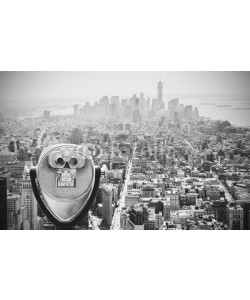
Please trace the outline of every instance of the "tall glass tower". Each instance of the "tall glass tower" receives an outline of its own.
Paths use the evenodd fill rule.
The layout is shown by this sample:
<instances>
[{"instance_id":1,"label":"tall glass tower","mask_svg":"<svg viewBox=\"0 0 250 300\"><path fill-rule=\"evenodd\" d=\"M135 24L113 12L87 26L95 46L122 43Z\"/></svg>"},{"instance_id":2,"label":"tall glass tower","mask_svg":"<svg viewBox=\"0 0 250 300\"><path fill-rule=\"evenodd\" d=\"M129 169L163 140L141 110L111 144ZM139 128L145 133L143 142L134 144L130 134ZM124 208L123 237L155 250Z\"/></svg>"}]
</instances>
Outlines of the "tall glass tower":
<instances>
[{"instance_id":1,"label":"tall glass tower","mask_svg":"<svg viewBox=\"0 0 250 300\"><path fill-rule=\"evenodd\" d=\"M163 82L162 84L161 79L158 83L157 90L157 97L160 108L161 107L163 102Z\"/></svg>"}]
</instances>

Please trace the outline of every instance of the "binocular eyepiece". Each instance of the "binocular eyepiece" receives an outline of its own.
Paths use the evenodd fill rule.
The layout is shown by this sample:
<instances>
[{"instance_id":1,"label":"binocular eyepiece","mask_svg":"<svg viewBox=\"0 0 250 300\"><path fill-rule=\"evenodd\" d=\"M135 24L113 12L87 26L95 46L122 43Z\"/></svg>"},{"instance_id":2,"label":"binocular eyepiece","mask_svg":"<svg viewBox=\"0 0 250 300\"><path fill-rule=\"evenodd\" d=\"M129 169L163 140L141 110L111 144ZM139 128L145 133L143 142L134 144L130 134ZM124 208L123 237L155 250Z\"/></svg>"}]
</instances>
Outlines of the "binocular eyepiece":
<instances>
[{"instance_id":1,"label":"binocular eyepiece","mask_svg":"<svg viewBox=\"0 0 250 300\"><path fill-rule=\"evenodd\" d=\"M57 226L63 229L70 229L80 221L89 210L96 196L99 185L101 171L99 166L94 166L92 158L87 148L82 146L70 144L57 144L44 149L40 157L36 167L31 168L30 173L31 181L34 194L40 207L48 218Z\"/></svg>"}]
</instances>

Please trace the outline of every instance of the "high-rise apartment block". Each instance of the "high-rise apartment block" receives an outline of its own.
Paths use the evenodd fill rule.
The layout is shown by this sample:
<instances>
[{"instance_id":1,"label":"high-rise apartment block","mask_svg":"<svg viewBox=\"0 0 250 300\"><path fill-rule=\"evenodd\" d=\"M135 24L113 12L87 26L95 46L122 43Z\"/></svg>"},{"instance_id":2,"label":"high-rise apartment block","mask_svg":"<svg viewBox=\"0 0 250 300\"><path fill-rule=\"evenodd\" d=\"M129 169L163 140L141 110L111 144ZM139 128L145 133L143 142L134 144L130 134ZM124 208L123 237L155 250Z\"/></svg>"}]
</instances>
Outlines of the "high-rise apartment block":
<instances>
[{"instance_id":1,"label":"high-rise apartment block","mask_svg":"<svg viewBox=\"0 0 250 300\"><path fill-rule=\"evenodd\" d=\"M27 210L27 218L30 224L30 229L35 230L37 229L37 202L33 193L33 192L30 179L30 169L33 165L33 163L29 161L30 162L26 162L26 164L24 168L22 186L22 200Z\"/></svg>"},{"instance_id":2,"label":"high-rise apartment block","mask_svg":"<svg viewBox=\"0 0 250 300\"><path fill-rule=\"evenodd\" d=\"M22 196L18 194L9 194L7 198L7 229L10 230L29 230L30 228L30 224L27 217L27 210L25 206L23 205Z\"/></svg>"},{"instance_id":3,"label":"high-rise apartment block","mask_svg":"<svg viewBox=\"0 0 250 300\"><path fill-rule=\"evenodd\" d=\"M7 179L4 177L0 177L0 230L7 230Z\"/></svg>"},{"instance_id":4,"label":"high-rise apartment block","mask_svg":"<svg viewBox=\"0 0 250 300\"><path fill-rule=\"evenodd\" d=\"M104 220L107 224L109 226L111 225L112 221L113 212L114 208L113 201L113 185L111 184L103 184L102 187L102 215Z\"/></svg>"}]
</instances>

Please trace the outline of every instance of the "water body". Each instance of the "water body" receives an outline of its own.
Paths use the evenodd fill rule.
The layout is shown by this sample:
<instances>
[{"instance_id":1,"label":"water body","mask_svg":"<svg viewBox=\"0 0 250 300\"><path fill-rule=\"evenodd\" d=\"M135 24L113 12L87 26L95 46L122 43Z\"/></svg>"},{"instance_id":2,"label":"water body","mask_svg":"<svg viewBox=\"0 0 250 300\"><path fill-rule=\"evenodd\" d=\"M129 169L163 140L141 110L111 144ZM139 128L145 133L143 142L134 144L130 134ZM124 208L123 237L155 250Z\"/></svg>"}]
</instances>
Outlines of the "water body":
<instances>
[{"instance_id":1,"label":"water body","mask_svg":"<svg viewBox=\"0 0 250 300\"><path fill-rule=\"evenodd\" d=\"M220 96L206 97L205 96L201 97L189 97L179 97L180 104L188 105L192 105L194 109L194 107L198 107L201 116L208 117L215 120L219 119L220 120L228 120L232 124L238 126L250 126L250 98L246 97L225 97Z\"/></svg>"}]
</instances>

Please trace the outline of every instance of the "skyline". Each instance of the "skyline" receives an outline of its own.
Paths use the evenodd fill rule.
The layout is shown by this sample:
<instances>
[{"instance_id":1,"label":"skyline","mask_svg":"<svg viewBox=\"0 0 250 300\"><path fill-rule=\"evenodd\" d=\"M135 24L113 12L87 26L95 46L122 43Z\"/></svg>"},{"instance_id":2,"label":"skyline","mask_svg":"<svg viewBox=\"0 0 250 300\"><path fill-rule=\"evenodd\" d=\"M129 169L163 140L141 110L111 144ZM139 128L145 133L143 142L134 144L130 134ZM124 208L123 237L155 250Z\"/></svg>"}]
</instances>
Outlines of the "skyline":
<instances>
[{"instance_id":1,"label":"skyline","mask_svg":"<svg viewBox=\"0 0 250 300\"><path fill-rule=\"evenodd\" d=\"M233 126L227 121L221 121L201 118L197 109L193 110L192 105L180 106L178 97L170 101L167 113L161 100L161 84L158 84L158 97L150 110L149 101L142 99L143 108L137 98L131 98L129 104L119 105L119 98L114 98L111 104L106 97L98 105L81 107L74 106L70 114L53 116L49 111L44 111L43 117L25 118L18 120L14 116L10 118L0 118L2 128L0 148L0 187L3 199L0 220L5 220L0 227L5 230L48 230L63 229L88 230L250 230L250 213L249 190L250 175L249 170L250 138L250 127L246 128ZM99 170L94 178L99 181L95 187L95 196L80 197L87 187L85 183L93 179L93 173L88 171L90 166L86 161L82 164L82 157L76 149L86 149L93 166ZM71 200L75 199L75 195L79 195L78 200L90 202L89 211L79 211L80 206L73 207L82 215L72 215ZM62 196L70 206L53 205L50 199L61 202ZM42 192L35 193L34 181L36 177ZM70 220L66 224L61 222L62 217L71 215ZM48 192L54 198L46 198ZM229 188L234 180L234 189ZM75 184L81 180L84 184ZM25 200L28 194L30 202Z\"/></svg>"},{"instance_id":2,"label":"skyline","mask_svg":"<svg viewBox=\"0 0 250 300\"><path fill-rule=\"evenodd\" d=\"M67 99L98 100L105 95L110 97L116 95L125 98L143 92L147 97L156 98L157 96L156 83L161 79L163 86L163 94L164 100L168 96L175 96L208 95L227 96L250 97L250 91L248 86L250 81L250 72L224 72L216 71L210 72L192 71L188 72L170 71L150 71L146 72L128 71L95 72L91 71L77 72L60 72L46 71L44 72L37 71L33 72L0 72L0 103L13 102L19 103L26 100Z\"/></svg>"}]
</instances>

